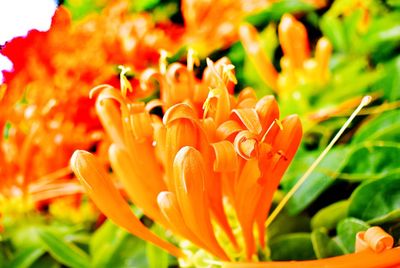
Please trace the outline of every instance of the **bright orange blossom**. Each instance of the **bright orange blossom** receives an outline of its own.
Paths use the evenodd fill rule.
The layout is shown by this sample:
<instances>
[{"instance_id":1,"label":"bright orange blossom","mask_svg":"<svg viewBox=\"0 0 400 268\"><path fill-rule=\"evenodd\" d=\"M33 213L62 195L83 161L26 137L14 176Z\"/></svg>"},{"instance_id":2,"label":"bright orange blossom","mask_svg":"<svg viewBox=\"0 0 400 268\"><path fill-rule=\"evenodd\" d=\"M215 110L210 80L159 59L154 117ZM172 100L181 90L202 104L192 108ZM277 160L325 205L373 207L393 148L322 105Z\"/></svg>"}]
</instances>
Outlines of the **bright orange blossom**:
<instances>
[{"instance_id":1,"label":"bright orange blossom","mask_svg":"<svg viewBox=\"0 0 400 268\"><path fill-rule=\"evenodd\" d=\"M152 219L224 261L232 260L232 252L228 252L215 233L217 223L239 253L243 240L245 248L244 259L250 260L254 257L256 246L253 229L257 224L259 232L259 245L264 247L264 226L274 193L284 172L297 149L301 138L301 126L297 116L289 116L280 122L278 107L273 97L267 96L257 101L252 89L244 89L237 99L230 95L226 86L234 80L233 67L225 58L215 64L209 61L202 80L197 80L193 74L191 65L186 68L182 82L187 87L181 87L175 104L166 98L145 104L133 101L116 89L108 86L96 89L99 93L95 108L114 143L109 150L110 163L134 204L143 210ZM131 211L127 203L121 196L110 178L93 155L84 151L76 151L71 160L71 167L99 208L113 221L140 238L147 240L165 249L173 255L184 258L183 252L158 237L144 227ZM224 262L220 264L224 267L322 267L352 267L363 258L372 265L383 268L400 262L399 248L385 251L379 255L370 249L360 253L315 261L295 262L242 263ZM242 230L241 237L234 233L226 217L224 204L233 207ZM161 86L161 92L169 96L174 89L168 81L166 74L158 73L157 77ZM156 104L164 106L165 113L162 119L150 112ZM167 72L173 69L183 71L184 66L170 65ZM197 93L207 89L203 87L209 87L207 98ZM223 202L224 195L228 201Z\"/></svg>"}]
</instances>

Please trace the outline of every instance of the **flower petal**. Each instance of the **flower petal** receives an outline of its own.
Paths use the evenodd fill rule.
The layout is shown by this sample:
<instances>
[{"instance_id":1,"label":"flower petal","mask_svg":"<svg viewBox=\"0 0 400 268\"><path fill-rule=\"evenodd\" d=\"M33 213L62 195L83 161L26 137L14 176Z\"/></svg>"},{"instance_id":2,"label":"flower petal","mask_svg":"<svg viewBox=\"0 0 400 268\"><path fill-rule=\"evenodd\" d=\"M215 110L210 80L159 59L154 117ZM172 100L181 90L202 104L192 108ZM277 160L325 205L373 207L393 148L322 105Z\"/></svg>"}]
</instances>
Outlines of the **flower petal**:
<instances>
[{"instance_id":1,"label":"flower petal","mask_svg":"<svg viewBox=\"0 0 400 268\"><path fill-rule=\"evenodd\" d=\"M235 149L232 143L228 141L222 141L215 143L211 144L211 145L214 150L215 157L214 164L214 171L219 172L232 172L237 170L238 168L238 162L237 155L235 151Z\"/></svg>"},{"instance_id":2,"label":"flower petal","mask_svg":"<svg viewBox=\"0 0 400 268\"><path fill-rule=\"evenodd\" d=\"M220 140L224 140L226 139L232 141L234 140L234 137L231 136L233 136L244 129L243 128L237 121L233 120L228 120L219 125L216 131L217 133L217 138Z\"/></svg>"},{"instance_id":3,"label":"flower petal","mask_svg":"<svg viewBox=\"0 0 400 268\"><path fill-rule=\"evenodd\" d=\"M197 116L194 110L189 105L182 103L173 106L169 108L166 112L163 117L163 122L166 126L167 125L178 119L186 119L193 120L193 121L197 120Z\"/></svg>"},{"instance_id":4,"label":"flower petal","mask_svg":"<svg viewBox=\"0 0 400 268\"><path fill-rule=\"evenodd\" d=\"M87 152L77 150L73 155L71 159L71 167L77 177L81 182L92 199L102 212L114 222L139 238L146 240L162 248L171 254L178 257L183 257L183 253L177 248L171 244L161 239L148 230L136 217L132 212L128 204L123 198L114 185L106 172L101 167L93 155Z\"/></svg>"},{"instance_id":5,"label":"flower petal","mask_svg":"<svg viewBox=\"0 0 400 268\"><path fill-rule=\"evenodd\" d=\"M376 226L370 228L366 231L357 233L356 240L356 253L364 250L370 248L375 252L379 253L385 250L391 249L393 247L394 241L393 237L387 233L381 228Z\"/></svg>"},{"instance_id":6,"label":"flower petal","mask_svg":"<svg viewBox=\"0 0 400 268\"><path fill-rule=\"evenodd\" d=\"M293 115L286 118L282 121L282 130L277 135L272 145L272 147L275 153L269 159L267 158L261 165L263 177L261 179L263 182L263 191L260 198L257 209L257 219L256 219L259 230L260 245L264 245L264 234L265 230L264 223L267 217L272 201L273 196L279 185L281 179L285 171L291 162L300 144L302 133L301 123L297 115Z\"/></svg>"},{"instance_id":7,"label":"flower petal","mask_svg":"<svg viewBox=\"0 0 400 268\"><path fill-rule=\"evenodd\" d=\"M261 45L257 31L252 25L248 24L242 24L239 29L239 33L240 39L251 61L255 66L258 73L263 81L270 87L275 90L278 88L276 86L278 74L276 70L267 56Z\"/></svg>"},{"instance_id":8,"label":"flower petal","mask_svg":"<svg viewBox=\"0 0 400 268\"><path fill-rule=\"evenodd\" d=\"M303 64L305 60L309 58L310 51L307 33L306 29L303 24L296 20L292 15L288 14L284 14L282 18L278 28L279 40L281 44L284 54L291 62L295 68L303 68Z\"/></svg>"},{"instance_id":9,"label":"flower petal","mask_svg":"<svg viewBox=\"0 0 400 268\"><path fill-rule=\"evenodd\" d=\"M206 193L207 194L204 181L206 173L205 168L205 164L201 154L195 149L186 145L177 153L173 164L173 171L175 183L175 193L184 219L187 225L192 231L194 233L199 236L210 249L214 255L227 261L228 257L216 240L210 218L210 212Z\"/></svg>"},{"instance_id":10,"label":"flower petal","mask_svg":"<svg viewBox=\"0 0 400 268\"><path fill-rule=\"evenodd\" d=\"M244 126L251 132L255 134L260 134L262 130L262 127L257 113L255 109L251 108L244 108L240 109L233 109L231 115L231 119L235 119L236 116Z\"/></svg>"},{"instance_id":11,"label":"flower petal","mask_svg":"<svg viewBox=\"0 0 400 268\"><path fill-rule=\"evenodd\" d=\"M256 135L247 130L243 130L236 135L234 142L234 147L236 152L243 158L247 160L251 159L257 155L257 148L258 142L256 138Z\"/></svg>"},{"instance_id":12,"label":"flower petal","mask_svg":"<svg viewBox=\"0 0 400 268\"><path fill-rule=\"evenodd\" d=\"M150 114L146 111L141 111L139 112L130 112L129 117L129 122L131 126L132 133L135 138L135 139L139 140L148 138L152 138L153 134L152 120Z\"/></svg>"},{"instance_id":13,"label":"flower petal","mask_svg":"<svg viewBox=\"0 0 400 268\"><path fill-rule=\"evenodd\" d=\"M318 41L316 46L315 57L318 67L319 73L319 77L322 79L326 79L329 69L329 60L332 53L332 45L329 40L325 37L321 37Z\"/></svg>"},{"instance_id":14,"label":"flower petal","mask_svg":"<svg viewBox=\"0 0 400 268\"><path fill-rule=\"evenodd\" d=\"M253 229L255 217L257 203L260 197L261 189L260 185L257 182L261 174L258 165L258 159L251 159L246 161L242 169L239 177L235 186L235 205L237 216L241 226L246 245L246 257L250 260L256 249Z\"/></svg>"},{"instance_id":15,"label":"flower petal","mask_svg":"<svg viewBox=\"0 0 400 268\"><path fill-rule=\"evenodd\" d=\"M114 143L122 145L124 144L123 129L121 121L121 114L114 101L107 99L103 99L102 101L98 99L96 102L96 110L100 120L104 128L108 135Z\"/></svg>"},{"instance_id":16,"label":"flower petal","mask_svg":"<svg viewBox=\"0 0 400 268\"><path fill-rule=\"evenodd\" d=\"M259 100L255 106L255 110L256 110L260 120L261 126L262 124L263 129L262 133L265 133L269 127L275 119L279 119L279 109L278 104L274 96L270 95L269 96L265 96Z\"/></svg>"},{"instance_id":17,"label":"flower petal","mask_svg":"<svg viewBox=\"0 0 400 268\"><path fill-rule=\"evenodd\" d=\"M156 200L158 193L165 190L166 187L162 179L161 173L153 169L150 163L140 163L131 158L130 154L120 146L114 144L109 147L109 158L113 169L124 186L125 189L133 203L143 210L145 214L154 220L161 221L163 218L158 208Z\"/></svg>"},{"instance_id":18,"label":"flower petal","mask_svg":"<svg viewBox=\"0 0 400 268\"><path fill-rule=\"evenodd\" d=\"M157 198L157 202L162 213L168 223L168 227L175 233L177 233L201 247L207 250L207 246L202 242L201 238L197 237L187 226L180 210L178 202L174 193L165 191L159 193Z\"/></svg>"}]
</instances>

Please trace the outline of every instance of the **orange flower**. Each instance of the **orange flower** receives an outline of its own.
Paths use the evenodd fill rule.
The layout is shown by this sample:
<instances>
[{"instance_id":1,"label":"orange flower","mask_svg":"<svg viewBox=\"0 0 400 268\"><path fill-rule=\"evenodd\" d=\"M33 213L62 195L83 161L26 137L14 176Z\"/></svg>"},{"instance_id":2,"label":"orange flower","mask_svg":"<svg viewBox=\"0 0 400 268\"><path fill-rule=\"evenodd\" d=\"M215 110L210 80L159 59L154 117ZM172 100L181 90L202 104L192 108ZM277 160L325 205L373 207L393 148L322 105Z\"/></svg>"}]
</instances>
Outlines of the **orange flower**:
<instances>
[{"instance_id":1,"label":"orange flower","mask_svg":"<svg viewBox=\"0 0 400 268\"><path fill-rule=\"evenodd\" d=\"M170 49L173 44L167 33L162 29L157 28L148 14L129 14L127 1L115 1L105 8L101 14L96 14L78 22L72 22L69 12L63 7L58 8L54 16L50 30L46 32L31 31L27 37L14 39L5 45L0 52L13 62L13 71L4 73L5 82L1 87L1 99L0 128L6 134L0 141L0 194L5 196L24 195L33 191L35 200L50 198L62 193L66 194L79 191L78 185L70 185L62 191L62 187L70 178L71 172L67 166L72 152L78 148L87 150L95 146L101 149L103 138L102 129L96 116L93 101L88 98L89 90L95 85L103 83L118 84L117 64L128 64L132 72L139 72L151 65L158 65L159 49ZM133 80L135 97L143 97L153 92L137 89L139 85L138 81Z\"/></svg>"},{"instance_id":2,"label":"orange flower","mask_svg":"<svg viewBox=\"0 0 400 268\"><path fill-rule=\"evenodd\" d=\"M113 143L109 150L109 156L112 167L132 201L152 219L220 259L229 260L238 255L243 259L252 259L256 250L254 227L259 226L259 245L264 246L264 226L274 193L284 172L292 159L299 145L302 133L300 121L295 115L279 120L278 104L271 95L258 100L251 88L244 89L236 99L228 89L235 80L232 66L225 57L215 64L208 60L208 66L201 80L196 79L192 68L174 64L169 65L165 73L152 73L160 80L161 100L156 101L166 109L162 119L151 113L154 101L147 104L134 101L108 85L97 89L100 93L95 104L98 114ZM163 247L175 255L182 256L181 252L159 240L146 230L133 215L106 173L91 154L78 150L71 159L71 167L99 208L112 220L138 236ZM235 234L226 215L226 209L234 209L241 231L241 235ZM228 238L234 249L228 251L223 240Z\"/></svg>"},{"instance_id":3,"label":"orange flower","mask_svg":"<svg viewBox=\"0 0 400 268\"><path fill-rule=\"evenodd\" d=\"M190 0L183 0L181 8L185 26L185 31L182 43L189 44L202 55L207 55L214 50L219 49L223 49L237 40L237 32L239 24L244 18L252 13L259 11L268 6L273 1L265 0L239 1L226 0L222 1L216 1L202 0L198 1Z\"/></svg>"},{"instance_id":4,"label":"orange flower","mask_svg":"<svg viewBox=\"0 0 400 268\"><path fill-rule=\"evenodd\" d=\"M238 33L240 25L246 17L263 10L267 8L272 4L280 1L274 0L226 0L220 1L200 0L183 0L181 9L184 20L185 28L182 42L191 46L202 55L207 55L217 49L225 49L238 39ZM318 8L323 8L326 4L326 0L304 0L308 3Z\"/></svg>"},{"instance_id":5,"label":"orange flower","mask_svg":"<svg viewBox=\"0 0 400 268\"><path fill-rule=\"evenodd\" d=\"M290 14L284 14L278 27L279 40L284 54L281 60L281 65L282 71L278 74L263 50L260 43L257 31L254 27L249 24L243 24L240 28L240 37L246 51L262 78L270 87L281 95L285 95L293 94L293 90L300 85L307 84L322 84L326 83L329 77L329 70L328 66L330 57L332 51L332 47L328 39L324 37L320 38L317 43L314 58L310 58L310 48L306 28Z\"/></svg>"},{"instance_id":6,"label":"orange flower","mask_svg":"<svg viewBox=\"0 0 400 268\"><path fill-rule=\"evenodd\" d=\"M331 74L329 68L329 63L332 51L332 46L329 40L322 36L318 41L315 48L314 57L311 57L310 46L306 29L302 23L298 21L291 14L284 14L278 28L278 33L279 39L284 56L280 59L281 71L278 73L263 49L257 30L251 24L241 24L239 31L240 39L250 60L256 69L264 83L277 93L281 102L287 105L282 108L287 108L291 111L295 110L301 112L305 112L304 121L305 130L314 124L327 119L334 115L343 114L343 111L356 107L362 98L361 96L355 97L340 104L334 107L329 107L313 111L311 105L307 104L306 100L308 99L306 89L321 88L326 85L331 81Z\"/></svg>"}]
</instances>

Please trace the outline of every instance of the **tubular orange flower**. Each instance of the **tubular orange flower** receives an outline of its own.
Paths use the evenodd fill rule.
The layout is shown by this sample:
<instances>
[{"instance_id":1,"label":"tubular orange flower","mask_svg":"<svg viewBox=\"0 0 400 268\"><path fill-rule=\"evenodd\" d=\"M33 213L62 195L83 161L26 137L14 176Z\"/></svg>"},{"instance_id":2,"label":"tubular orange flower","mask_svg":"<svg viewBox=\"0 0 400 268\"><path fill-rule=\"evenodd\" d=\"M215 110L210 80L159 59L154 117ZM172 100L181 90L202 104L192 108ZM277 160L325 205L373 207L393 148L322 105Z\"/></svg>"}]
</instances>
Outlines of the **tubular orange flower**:
<instances>
[{"instance_id":1,"label":"tubular orange flower","mask_svg":"<svg viewBox=\"0 0 400 268\"><path fill-rule=\"evenodd\" d=\"M100 14L95 14L78 22L73 22L67 9L59 7L54 16L50 30L46 32L32 31L25 38L17 38L9 42L1 49L1 53L9 58L13 63L13 70L4 72L4 83L0 87L1 102L0 129L6 134L0 141L0 196L24 195L31 191L34 200L46 199L62 192L62 188L57 186L58 183L67 183L71 176L71 170L67 168L69 159L75 148L88 149L95 147L101 151L104 136L93 106L93 101L88 98L88 93L93 86L103 83L118 85L116 64L129 64L130 71L139 72L149 66L158 65L159 49L172 49L174 44L169 33L154 23L149 14L132 14L128 12L128 1L112 1ZM146 96L152 92L142 90L133 78L133 85L128 95L134 94L137 98ZM64 193L80 192L78 185L72 185ZM111 117L116 116L109 110L114 107L102 106L103 109L107 109ZM137 117L136 124L140 124L147 116ZM111 119L101 118L104 124ZM120 128L115 133L122 133ZM124 76L127 69L121 72ZM53 179L47 180L50 175ZM51 185L45 185L44 181Z\"/></svg>"},{"instance_id":2,"label":"tubular orange flower","mask_svg":"<svg viewBox=\"0 0 400 268\"><path fill-rule=\"evenodd\" d=\"M209 61L201 81L196 79L191 72L192 68L183 68L187 79L170 81L168 77L169 68L177 68L171 65L162 73L153 72L152 76L165 81L161 84L161 94L171 94L174 85L181 86L190 82L189 93L174 99L179 103L170 103L171 99L158 100L145 104L133 101L108 85L95 91L99 93L96 104L100 118L107 118L105 128L114 142L109 151L112 166L134 203L157 222L223 261L233 261L254 260L257 244L253 227L258 226L258 246L265 247L264 228L274 193L284 172L295 154L302 134L300 121L297 116L290 116L280 121L278 105L271 95L258 100L251 89L244 89L236 99L227 91L232 79L232 70L227 59L215 63ZM90 153L77 151L71 161L71 166L99 208L112 220L132 233L157 244L176 256L182 257L182 253L170 245L159 241L146 231L121 202L126 202L116 195L115 187ZM353 267L361 262L364 267L385 267L400 263L399 248L394 248L378 254L369 250L359 253L315 261L293 262L269 262L253 263L215 262L224 267ZM373 232L367 236L373 248L383 241L387 249L391 247L387 237L377 236ZM165 111L162 119L150 113L154 105L162 105ZM233 229L236 225L232 220L228 221L226 213L233 208L241 232ZM123 216L114 213L120 206L124 208ZM208 94L192 94L204 90L208 87ZM234 247L229 247L227 241L231 242ZM106 189L111 189L110 195Z\"/></svg>"},{"instance_id":3,"label":"tubular orange flower","mask_svg":"<svg viewBox=\"0 0 400 268\"><path fill-rule=\"evenodd\" d=\"M310 97L305 94L312 94L313 89L322 89L332 81L329 66L330 59L332 52L332 46L329 40L325 37L321 37L316 44L313 58L311 55L310 46L306 29L303 24L290 14L284 14L278 27L278 33L279 39L284 56L280 59L281 71L278 73L263 49L258 33L254 26L247 24L241 24L239 31L240 39L251 62L252 62L261 78L271 89L277 93L282 103L287 103L289 111L294 111L291 107L295 103L298 107L295 111L307 113L303 118L308 120L303 122L307 130L310 126L316 123L327 119L334 115L341 114L346 110L356 107L362 98L361 96L357 96L334 107L323 108L316 111L312 111L312 106L305 101ZM308 91L299 89L309 89L309 93Z\"/></svg>"},{"instance_id":4,"label":"tubular orange flower","mask_svg":"<svg viewBox=\"0 0 400 268\"><path fill-rule=\"evenodd\" d=\"M214 50L219 49L223 49L227 47L238 39L240 23L248 16L258 12L266 8L272 4L279 1L273 0L228 0L220 1L198 0L183 0L181 9L184 20L184 32L182 38L182 43L192 46L202 55L207 55ZM326 6L326 0L304 0L309 4L318 8Z\"/></svg>"},{"instance_id":5,"label":"tubular orange flower","mask_svg":"<svg viewBox=\"0 0 400 268\"><path fill-rule=\"evenodd\" d=\"M206 55L216 49L226 48L230 44L237 40L237 32L239 24L246 16L268 6L271 1L267 0L237 1L214 1L202 0L198 1L188 0L184 0L181 7L185 25L184 41L183 42L192 46L202 55Z\"/></svg>"},{"instance_id":6,"label":"tubular orange flower","mask_svg":"<svg viewBox=\"0 0 400 268\"><path fill-rule=\"evenodd\" d=\"M299 145L302 134L301 125L297 116L293 115L280 121L278 106L274 98L270 96L257 100L252 89L245 89L236 99L229 93L229 89L235 81L232 64L225 58L217 62L207 61L208 66L201 80L195 77L191 67L174 64L167 67L165 74L153 71L151 76L159 80L161 95L160 103L166 111L162 120L148 110L152 103L145 104L134 101L109 85L95 90L99 93L96 103L96 109L114 143L110 148L109 155L113 169L124 186L132 201L151 218L222 260L232 260L233 256L239 254L241 259L253 259L256 249L254 226L259 226L259 244L264 247L264 223L267 217L274 193L284 172L292 159ZM117 210L117 204L111 202L103 190L105 182L101 186L95 178L101 167L93 161L89 153L77 151L71 161L71 166L99 208L112 220L129 230L126 223L121 224L121 216L114 214L113 206ZM241 236L235 235L226 215L227 206L234 209L241 231ZM221 240L227 238L235 249L227 250ZM175 88L186 90L183 94L174 95ZM81 163L91 161L92 165L83 168ZM116 114L117 102L120 108L120 117ZM176 72L185 77L177 79ZM137 235L137 231L130 230L133 234ZM89 169L98 170L90 173Z\"/></svg>"},{"instance_id":7,"label":"tubular orange flower","mask_svg":"<svg viewBox=\"0 0 400 268\"><path fill-rule=\"evenodd\" d=\"M281 95L288 94L292 94L294 89L299 85L307 83L312 83L323 84L327 82L329 77L329 61L332 50L332 46L327 38L323 37L317 42L314 59L310 57L310 47L307 32L303 24L298 21L290 14L284 14L278 28L279 40L284 54L281 60L281 65L282 71L278 74L263 50L256 29L249 24L243 24L240 28L240 38L248 55L256 67L261 77L266 83L270 87Z\"/></svg>"}]
</instances>

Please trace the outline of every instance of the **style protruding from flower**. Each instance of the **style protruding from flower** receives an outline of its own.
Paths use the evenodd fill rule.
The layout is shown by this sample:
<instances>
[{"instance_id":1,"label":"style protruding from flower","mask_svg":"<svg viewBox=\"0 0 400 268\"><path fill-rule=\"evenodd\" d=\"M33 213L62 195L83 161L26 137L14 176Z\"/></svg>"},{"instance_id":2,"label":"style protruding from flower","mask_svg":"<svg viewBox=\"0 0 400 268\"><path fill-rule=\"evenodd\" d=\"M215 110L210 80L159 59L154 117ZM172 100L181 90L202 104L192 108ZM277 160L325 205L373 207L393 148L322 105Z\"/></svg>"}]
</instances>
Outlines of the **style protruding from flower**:
<instances>
[{"instance_id":1,"label":"style protruding from flower","mask_svg":"<svg viewBox=\"0 0 400 268\"><path fill-rule=\"evenodd\" d=\"M113 142L109 150L109 158L113 169L133 203L152 219L221 260L251 260L255 258L257 246L265 247L265 234L264 223L267 218L274 194L284 173L298 148L302 134L301 122L295 114L280 120L278 105L274 97L268 95L258 100L253 89L246 88L235 98L231 92L236 81L233 66L226 57L214 63L209 59L201 80L196 77L192 67L174 63L167 67L165 74L153 70L142 82L149 85L159 84L161 98L145 104L131 99L109 85L97 87L91 94L97 94L96 109L102 123ZM71 167L97 205L109 218L135 235L155 243L175 255L183 256L170 245L165 245L143 231L143 227L133 215L113 184L111 178L88 152L76 151L71 161ZM162 118L150 111L158 104L164 111ZM233 227L232 216L238 225ZM190 65L195 60L187 60ZM233 245L227 249L226 244ZM124 212L119 211L124 207Z\"/></svg>"}]
</instances>

